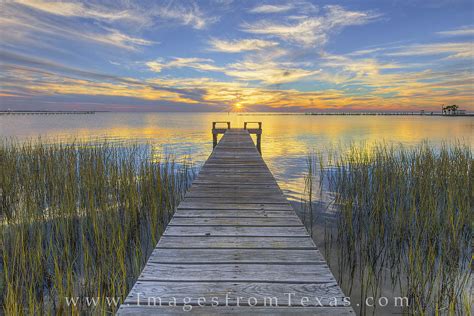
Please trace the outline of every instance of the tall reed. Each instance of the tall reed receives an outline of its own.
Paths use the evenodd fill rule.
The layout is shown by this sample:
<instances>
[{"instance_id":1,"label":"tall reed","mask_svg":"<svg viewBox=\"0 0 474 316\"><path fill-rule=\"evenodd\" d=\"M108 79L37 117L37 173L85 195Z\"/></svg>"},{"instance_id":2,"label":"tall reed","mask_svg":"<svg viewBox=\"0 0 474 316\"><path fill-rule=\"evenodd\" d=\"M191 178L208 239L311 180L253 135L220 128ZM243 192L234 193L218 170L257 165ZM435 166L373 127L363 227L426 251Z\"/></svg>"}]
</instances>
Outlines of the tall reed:
<instances>
[{"instance_id":1,"label":"tall reed","mask_svg":"<svg viewBox=\"0 0 474 316\"><path fill-rule=\"evenodd\" d=\"M1 236L0 289L0 302L5 313L9 315L36 314L77 314L81 313L108 314L118 308L113 300L124 299L172 215L176 206L189 184L193 173L188 162L178 164L170 157L154 162L151 146L134 144L126 146L104 142L64 144L60 143L50 145L40 141L19 143L5 140L0 143L0 232ZM78 300L76 305L67 302L66 298ZM85 297L96 300L96 304L87 303Z\"/></svg>"},{"instance_id":2,"label":"tall reed","mask_svg":"<svg viewBox=\"0 0 474 316\"><path fill-rule=\"evenodd\" d=\"M445 145L438 149L431 147L425 142L415 148L377 144L373 146L355 145L339 150L324 162L318 173L320 183L327 183L326 194L332 194L336 205L337 227L335 235L327 237L335 240L337 252L337 268L341 271L350 271L350 281L339 277L343 287L350 296L355 277L359 280L362 301L368 295L376 297L380 294L382 284L387 282L409 299L409 307L405 312L418 314L444 313L470 315L471 301L468 285L471 278L472 258L472 245L474 218L473 204L474 200L474 163L470 148L461 144ZM365 302L361 301L359 305L361 314L367 313ZM313 156L313 160L326 155ZM314 174L314 170L308 170L308 174Z\"/></svg>"}]
</instances>

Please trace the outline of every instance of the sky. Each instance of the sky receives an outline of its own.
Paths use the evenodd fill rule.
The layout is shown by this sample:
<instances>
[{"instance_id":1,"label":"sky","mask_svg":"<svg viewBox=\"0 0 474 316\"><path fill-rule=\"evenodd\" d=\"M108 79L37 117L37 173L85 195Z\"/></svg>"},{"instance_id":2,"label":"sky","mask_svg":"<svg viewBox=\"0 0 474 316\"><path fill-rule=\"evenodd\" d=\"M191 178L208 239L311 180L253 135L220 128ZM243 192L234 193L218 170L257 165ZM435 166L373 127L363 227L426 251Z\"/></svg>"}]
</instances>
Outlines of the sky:
<instances>
[{"instance_id":1,"label":"sky","mask_svg":"<svg viewBox=\"0 0 474 316\"><path fill-rule=\"evenodd\" d=\"M40 0L0 1L0 110L93 110L116 111L247 111L251 112L270 111L298 112L335 111L440 111L442 105L456 104L469 111L474 111L474 0L434 0L258 1L217 0L201 1L133 1L129 0L52 2Z\"/></svg>"}]
</instances>

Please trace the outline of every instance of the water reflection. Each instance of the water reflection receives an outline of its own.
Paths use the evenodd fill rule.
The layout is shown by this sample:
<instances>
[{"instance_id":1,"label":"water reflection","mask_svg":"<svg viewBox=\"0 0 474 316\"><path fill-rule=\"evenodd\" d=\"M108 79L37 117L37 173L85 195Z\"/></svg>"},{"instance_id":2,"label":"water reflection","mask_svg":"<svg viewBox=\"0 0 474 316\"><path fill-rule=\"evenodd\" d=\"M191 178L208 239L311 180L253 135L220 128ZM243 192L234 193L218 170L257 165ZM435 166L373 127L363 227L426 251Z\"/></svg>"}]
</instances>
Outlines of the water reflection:
<instances>
[{"instance_id":1,"label":"water reflection","mask_svg":"<svg viewBox=\"0 0 474 316\"><path fill-rule=\"evenodd\" d=\"M319 116L297 115L276 115L221 113L98 113L94 115L36 115L0 116L0 135L20 139L42 137L57 141L69 141L73 139L106 139L111 142L142 141L149 142L162 152L173 153L177 156L189 155L198 166L204 162L212 150L211 121L230 121L233 127L242 127L245 121L263 121L262 151L264 158L284 191L292 200L299 200L308 150L321 150L335 144L344 144L363 141L367 142L384 141L388 143L402 143L409 146L418 144L425 139L435 146L457 138L472 147L473 143L472 135L474 123L474 119L467 117L389 116Z\"/></svg>"}]
</instances>

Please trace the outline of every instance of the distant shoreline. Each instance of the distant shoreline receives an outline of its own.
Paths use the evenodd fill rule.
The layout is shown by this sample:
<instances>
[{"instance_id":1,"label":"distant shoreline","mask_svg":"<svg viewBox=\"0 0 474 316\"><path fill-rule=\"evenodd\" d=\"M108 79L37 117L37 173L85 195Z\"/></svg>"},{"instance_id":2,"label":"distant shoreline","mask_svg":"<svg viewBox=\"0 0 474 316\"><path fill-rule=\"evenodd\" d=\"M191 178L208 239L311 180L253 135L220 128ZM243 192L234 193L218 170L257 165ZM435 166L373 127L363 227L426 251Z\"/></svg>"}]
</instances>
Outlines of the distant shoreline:
<instances>
[{"instance_id":1,"label":"distant shoreline","mask_svg":"<svg viewBox=\"0 0 474 316\"><path fill-rule=\"evenodd\" d=\"M68 114L94 114L98 112L108 112L106 111L31 111L25 110L21 111L0 111L0 115L47 115Z\"/></svg>"},{"instance_id":2,"label":"distant shoreline","mask_svg":"<svg viewBox=\"0 0 474 316\"><path fill-rule=\"evenodd\" d=\"M246 116L250 116L283 115L297 115L320 116L429 116L452 117L473 117L474 113L454 114L445 114L434 112L425 113L415 112L306 112L304 113L240 113L237 115Z\"/></svg>"},{"instance_id":3,"label":"distant shoreline","mask_svg":"<svg viewBox=\"0 0 474 316\"><path fill-rule=\"evenodd\" d=\"M415 112L406 111L402 112L300 112L302 113L294 112L232 112L239 116L426 116L449 117L473 117L474 113L450 114L444 114L440 112ZM5 111L0 110L0 116L5 115L55 115L76 114L89 115L99 113L131 113L124 111L105 111L99 110L95 111L55 111L41 110L37 111L29 110L19 110ZM217 113L221 114L226 112L173 112L165 111L161 112L155 111L149 112L132 112L133 113L184 113L182 114L191 113Z\"/></svg>"}]
</instances>

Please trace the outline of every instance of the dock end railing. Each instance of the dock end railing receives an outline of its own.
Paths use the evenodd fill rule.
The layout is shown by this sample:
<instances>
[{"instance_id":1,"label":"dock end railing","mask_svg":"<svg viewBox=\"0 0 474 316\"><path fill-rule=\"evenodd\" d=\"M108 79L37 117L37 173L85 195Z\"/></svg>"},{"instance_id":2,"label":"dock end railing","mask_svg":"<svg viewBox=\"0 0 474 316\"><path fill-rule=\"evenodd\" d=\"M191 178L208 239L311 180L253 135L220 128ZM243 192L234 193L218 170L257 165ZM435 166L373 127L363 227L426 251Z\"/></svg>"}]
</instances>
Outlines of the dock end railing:
<instances>
[{"instance_id":1,"label":"dock end railing","mask_svg":"<svg viewBox=\"0 0 474 316\"><path fill-rule=\"evenodd\" d=\"M244 130L247 130L249 134L256 134L256 147L261 155L261 144L262 126L262 122L244 122ZM218 134L224 134L227 130L231 128L231 122L227 121L216 121L212 123L213 146L213 150L217 146L218 142ZM258 125L258 127L249 127L250 124L254 125ZM217 125L222 125L223 123L227 127L220 127Z\"/></svg>"},{"instance_id":2,"label":"dock end railing","mask_svg":"<svg viewBox=\"0 0 474 316\"><path fill-rule=\"evenodd\" d=\"M219 134L223 134L227 131L226 130L231 128L231 122L229 121L214 121L216 122L212 122L212 126L213 144L213 148L215 148L216 147L218 142L217 139ZM227 128L221 128L215 126L219 124L219 125L226 124L227 126Z\"/></svg>"},{"instance_id":3,"label":"dock end railing","mask_svg":"<svg viewBox=\"0 0 474 316\"><path fill-rule=\"evenodd\" d=\"M244 129L248 131L249 134L255 134L256 136L256 147L260 154L262 154L261 149L261 144L262 126L262 122L244 122ZM248 128L249 123L250 124L257 124L258 126L258 128Z\"/></svg>"}]
</instances>

